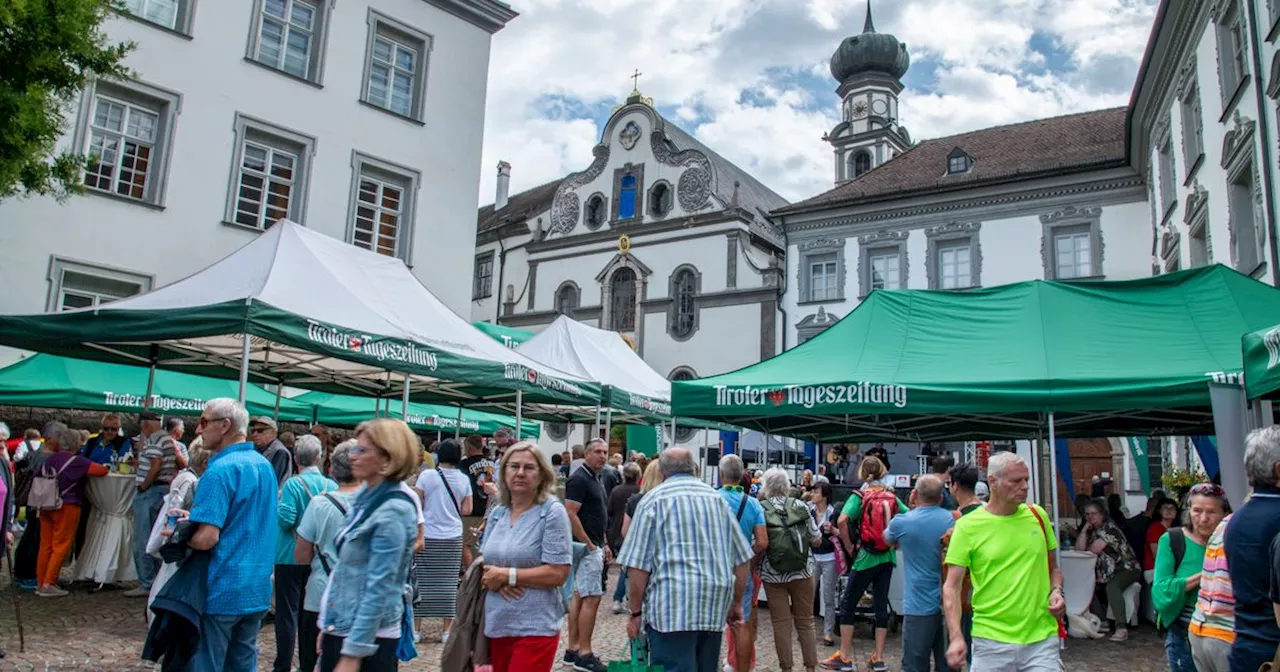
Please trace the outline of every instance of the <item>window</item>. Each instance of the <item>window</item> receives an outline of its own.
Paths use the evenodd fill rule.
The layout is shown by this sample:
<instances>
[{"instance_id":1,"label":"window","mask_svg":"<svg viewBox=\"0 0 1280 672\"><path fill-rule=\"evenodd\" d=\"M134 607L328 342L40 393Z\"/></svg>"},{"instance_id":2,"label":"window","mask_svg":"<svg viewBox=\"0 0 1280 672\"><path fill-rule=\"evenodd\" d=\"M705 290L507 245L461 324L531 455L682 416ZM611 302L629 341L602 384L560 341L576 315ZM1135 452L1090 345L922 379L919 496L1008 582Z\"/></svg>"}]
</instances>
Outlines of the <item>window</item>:
<instances>
[{"instance_id":1,"label":"window","mask_svg":"<svg viewBox=\"0 0 1280 672\"><path fill-rule=\"evenodd\" d=\"M353 156L353 172L354 176L352 225L349 235L349 243L388 256L397 257L409 263L414 220L414 204L420 172L399 166L356 152Z\"/></svg>"},{"instance_id":2,"label":"window","mask_svg":"<svg viewBox=\"0 0 1280 672\"><path fill-rule=\"evenodd\" d=\"M605 222L607 215L607 207L604 197L598 193L588 199L585 214L585 223L588 229L593 230L599 229Z\"/></svg>"},{"instance_id":3,"label":"window","mask_svg":"<svg viewBox=\"0 0 1280 672\"><path fill-rule=\"evenodd\" d=\"M874 252L869 255L869 260L871 276L871 288L892 290L901 288L900 263L900 254L896 251L889 252Z\"/></svg>"},{"instance_id":4,"label":"window","mask_svg":"<svg viewBox=\"0 0 1280 672\"><path fill-rule=\"evenodd\" d=\"M1170 138L1165 138L1158 151L1159 171L1159 189L1161 202L1162 214L1166 216L1172 209L1176 203L1175 171L1174 158L1172 152L1172 142Z\"/></svg>"},{"instance_id":5,"label":"window","mask_svg":"<svg viewBox=\"0 0 1280 672\"><path fill-rule=\"evenodd\" d=\"M107 194L137 202L161 205L167 169L168 151L180 96L137 82L111 82L97 81L86 88L82 101L77 146L81 146L88 159L82 184L94 193Z\"/></svg>"},{"instance_id":6,"label":"window","mask_svg":"<svg viewBox=\"0 0 1280 672\"><path fill-rule=\"evenodd\" d=\"M1208 265L1212 256L1207 225L1208 212L1207 203L1208 196L1207 189L1196 183L1187 198L1184 210L1184 220L1188 233L1188 260L1191 268Z\"/></svg>"},{"instance_id":7,"label":"window","mask_svg":"<svg viewBox=\"0 0 1280 672\"><path fill-rule=\"evenodd\" d=\"M961 149L955 148L948 156L947 174L965 173L970 169L972 161L971 157Z\"/></svg>"},{"instance_id":8,"label":"window","mask_svg":"<svg viewBox=\"0 0 1280 672\"><path fill-rule=\"evenodd\" d=\"M1252 273L1262 262L1261 248L1262 242L1257 225L1259 216L1255 204L1255 175L1250 164L1231 177L1228 186L1228 203L1230 214L1229 224L1233 242L1233 261L1236 269L1246 274Z\"/></svg>"},{"instance_id":9,"label":"window","mask_svg":"<svg viewBox=\"0 0 1280 672\"><path fill-rule=\"evenodd\" d=\"M695 380L698 376L694 370L685 366L681 366L672 371L668 378L671 381L682 381ZM692 427L684 427L677 421L675 434L674 438L676 442L686 442L693 439L699 429Z\"/></svg>"},{"instance_id":10,"label":"window","mask_svg":"<svg viewBox=\"0 0 1280 672\"><path fill-rule=\"evenodd\" d=\"M311 158L314 152L315 139L268 123L237 114L237 142L231 194L226 222L259 230L265 230L281 219L287 218L303 224Z\"/></svg>"},{"instance_id":11,"label":"window","mask_svg":"<svg viewBox=\"0 0 1280 672\"><path fill-rule=\"evenodd\" d=\"M852 167L851 178L855 179L871 170L871 156L870 152L864 150L855 153L852 158Z\"/></svg>"},{"instance_id":12,"label":"window","mask_svg":"<svg viewBox=\"0 0 1280 672\"><path fill-rule=\"evenodd\" d=\"M630 268L623 267L614 272L610 282L610 313L609 328L614 331L633 331L636 326L636 275Z\"/></svg>"},{"instance_id":13,"label":"window","mask_svg":"<svg viewBox=\"0 0 1280 672\"><path fill-rule=\"evenodd\" d=\"M579 307L579 292L577 286L571 283L567 283L558 290L556 296L556 313L572 317L574 312Z\"/></svg>"},{"instance_id":14,"label":"window","mask_svg":"<svg viewBox=\"0 0 1280 672\"><path fill-rule=\"evenodd\" d=\"M95 266L90 264L54 257L50 269L50 295L47 302L47 308L50 312L94 307L148 291L152 288L152 277L127 271Z\"/></svg>"},{"instance_id":15,"label":"window","mask_svg":"<svg viewBox=\"0 0 1280 672\"><path fill-rule=\"evenodd\" d=\"M473 299L489 298L492 294L492 288L494 257L493 251L476 256L474 270L473 293Z\"/></svg>"},{"instance_id":16,"label":"window","mask_svg":"<svg viewBox=\"0 0 1280 672\"><path fill-rule=\"evenodd\" d=\"M1088 277L1093 276L1092 265L1091 235L1086 227L1064 227L1060 230L1055 232L1053 240L1055 259L1055 278L1064 280L1069 279Z\"/></svg>"},{"instance_id":17,"label":"window","mask_svg":"<svg viewBox=\"0 0 1280 672\"><path fill-rule=\"evenodd\" d=\"M544 425L547 431L547 438L555 442L566 441L569 437L570 427L568 423L558 422L548 422Z\"/></svg>"},{"instance_id":18,"label":"window","mask_svg":"<svg viewBox=\"0 0 1280 672\"><path fill-rule=\"evenodd\" d=\"M637 178L633 175L625 175L620 182L620 195L618 203L618 219L622 220L635 218L636 208Z\"/></svg>"},{"instance_id":19,"label":"window","mask_svg":"<svg viewBox=\"0 0 1280 672\"><path fill-rule=\"evenodd\" d=\"M808 301L826 301L838 299L838 261L834 253L809 257L807 261L808 267L809 286Z\"/></svg>"},{"instance_id":20,"label":"window","mask_svg":"<svg viewBox=\"0 0 1280 672\"><path fill-rule=\"evenodd\" d=\"M968 243L957 245L950 245L938 248L939 285L943 289L955 289L966 288L971 285L971 249Z\"/></svg>"},{"instance_id":21,"label":"window","mask_svg":"<svg viewBox=\"0 0 1280 672\"><path fill-rule=\"evenodd\" d=\"M1241 9L1240 0L1231 0L1230 4L1221 11L1216 29L1217 54L1222 98L1225 104L1230 102L1249 71L1247 63L1247 34Z\"/></svg>"},{"instance_id":22,"label":"window","mask_svg":"<svg viewBox=\"0 0 1280 672\"><path fill-rule=\"evenodd\" d=\"M1193 83L1181 102L1181 115L1184 158L1189 178L1197 160L1204 154L1203 133L1203 123L1200 98L1198 87Z\"/></svg>"},{"instance_id":23,"label":"window","mask_svg":"<svg viewBox=\"0 0 1280 672\"><path fill-rule=\"evenodd\" d=\"M698 275L694 269L687 267L676 270L672 277L670 292L672 302L669 332L676 340L683 340L689 338L696 332L698 325L698 314L696 302L696 298L699 291L699 280Z\"/></svg>"},{"instance_id":24,"label":"window","mask_svg":"<svg viewBox=\"0 0 1280 672\"><path fill-rule=\"evenodd\" d=\"M256 31L250 43L249 59L272 68L311 82L319 82L323 54L327 4L324 0L256 0Z\"/></svg>"},{"instance_id":25,"label":"window","mask_svg":"<svg viewBox=\"0 0 1280 672\"><path fill-rule=\"evenodd\" d=\"M651 190L649 196L649 210L651 215L655 217L664 217L670 212L672 205L672 191L669 185L665 182L658 182Z\"/></svg>"},{"instance_id":26,"label":"window","mask_svg":"<svg viewBox=\"0 0 1280 672\"><path fill-rule=\"evenodd\" d=\"M421 121L428 59L432 46L432 37L371 9L369 15L369 44L365 71L364 100L374 106L411 119Z\"/></svg>"},{"instance_id":27,"label":"window","mask_svg":"<svg viewBox=\"0 0 1280 672\"><path fill-rule=\"evenodd\" d=\"M139 19L173 30L187 33L187 18L190 14L190 0L124 0L123 7L131 15Z\"/></svg>"},{"instance_id":28,"label":"window","mask_svg":"<svg viewBox=\"0 0 1280 672\"><path fill-rule=\"evenodd\" d=\"M1207 235L1207 228L1202 223L1200 227L1190 230L1188 235L1189 245L1189 262L1191 267L1198 267L1208 265L1209 261L1209 249Z\"/></svg>"}]
</instances>

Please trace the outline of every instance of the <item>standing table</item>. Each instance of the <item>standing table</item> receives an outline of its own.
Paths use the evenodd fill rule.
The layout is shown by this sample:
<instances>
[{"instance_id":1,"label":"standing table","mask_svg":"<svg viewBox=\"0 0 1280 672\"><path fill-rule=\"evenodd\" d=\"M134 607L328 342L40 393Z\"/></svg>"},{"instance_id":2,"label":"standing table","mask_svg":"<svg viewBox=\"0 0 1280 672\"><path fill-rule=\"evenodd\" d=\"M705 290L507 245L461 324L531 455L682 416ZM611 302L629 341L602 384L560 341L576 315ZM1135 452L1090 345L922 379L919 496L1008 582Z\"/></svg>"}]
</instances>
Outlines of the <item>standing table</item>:
<instances>
[{"instance_id":1,"label":"standing table","mask_svg":"<svg viewBox=\"0 0 1280 672\"><path fill-rule=\"evenodd\" d=\"M133 580L137 578L132 555L133 524L132 503L136 493L135 476L112 473L106 476L88 478L85 487L85 496L92 505L85 542L74 571L74 580L89 580L102 584Z\"/></svg>"}]
</instances>

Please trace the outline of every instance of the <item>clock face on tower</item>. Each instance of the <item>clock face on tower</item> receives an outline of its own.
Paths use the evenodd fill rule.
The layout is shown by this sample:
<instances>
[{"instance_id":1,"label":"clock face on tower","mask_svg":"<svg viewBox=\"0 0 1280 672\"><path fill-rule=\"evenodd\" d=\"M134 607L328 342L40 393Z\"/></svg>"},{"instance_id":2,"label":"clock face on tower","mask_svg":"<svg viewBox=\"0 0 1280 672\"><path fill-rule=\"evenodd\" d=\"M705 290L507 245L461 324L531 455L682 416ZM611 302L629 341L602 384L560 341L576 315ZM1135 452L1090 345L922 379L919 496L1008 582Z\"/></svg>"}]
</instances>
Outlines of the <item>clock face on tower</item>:
<instances>
[{"instance_id":1,"label":"clock face on tower","mask_svg":"<svg viewBox=\"0 0 1280 672\"><path fill-rule=\"evenodd\" d=\"M858 119L865 117L868 111L868 106L866 102L862 100L860 100L853 103L851 110L853 118Z\"/></svg>"}]
</instances>

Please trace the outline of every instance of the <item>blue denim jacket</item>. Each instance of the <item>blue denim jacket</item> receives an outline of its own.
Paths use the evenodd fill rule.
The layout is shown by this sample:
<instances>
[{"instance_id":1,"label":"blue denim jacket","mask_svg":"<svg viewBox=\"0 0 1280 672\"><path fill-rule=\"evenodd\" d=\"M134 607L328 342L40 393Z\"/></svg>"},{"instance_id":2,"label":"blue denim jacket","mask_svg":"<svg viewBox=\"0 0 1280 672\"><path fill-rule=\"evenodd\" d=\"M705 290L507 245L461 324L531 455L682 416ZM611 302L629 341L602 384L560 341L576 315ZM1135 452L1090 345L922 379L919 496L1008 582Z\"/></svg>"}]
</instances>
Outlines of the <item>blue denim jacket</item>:
<instances>
[{"instance_id":1,"label":"blue denim jacket","mask_svg":"<svg viewBox=\"0 0 1280 672\"><path fill-rule=\"evenodd\" d=\"M404 614L417 520L413 505L403 499L393 498L384 502L358 527L348 529L362 514L364 506L385 488L398 489L398 484L383 483L377 487L360 491L344 522L340 535L343 539L337 564L333 569L323 606L322 632L344 638L341 655L363 658L374 654L377 649L376 637L379 630L399 625Z\"/></svg>"}]
</instances>

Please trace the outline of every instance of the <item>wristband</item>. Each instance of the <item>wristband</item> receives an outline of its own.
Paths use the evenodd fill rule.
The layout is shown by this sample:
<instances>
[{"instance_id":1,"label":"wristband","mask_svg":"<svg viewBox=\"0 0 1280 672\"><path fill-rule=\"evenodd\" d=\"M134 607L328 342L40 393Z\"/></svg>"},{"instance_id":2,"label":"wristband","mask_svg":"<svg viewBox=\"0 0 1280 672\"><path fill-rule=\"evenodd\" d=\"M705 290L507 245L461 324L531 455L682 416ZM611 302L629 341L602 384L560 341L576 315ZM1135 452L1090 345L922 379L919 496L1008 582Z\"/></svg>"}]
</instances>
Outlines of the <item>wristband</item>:
<instances>
[{"instance_id":1,"label":"wristband","mask_svg":"<svg viewBox=\"0 0 1280 672\"><path fill-rule=\"evenodd\" d=\"M517 568L511 566L508 570L508 585L514 588L517 584Z\"/></svg>"},{"instance_id":2,"label":"wristband","mask_svg":"<svg viewBox=\"0 0 1280 672\"><path fill-rule=\"evenodd\" d=\"M643 612L641 611L634 611L630 614L632 618L639 618L641 617Z\"/></svg>"}]
</instances>

